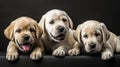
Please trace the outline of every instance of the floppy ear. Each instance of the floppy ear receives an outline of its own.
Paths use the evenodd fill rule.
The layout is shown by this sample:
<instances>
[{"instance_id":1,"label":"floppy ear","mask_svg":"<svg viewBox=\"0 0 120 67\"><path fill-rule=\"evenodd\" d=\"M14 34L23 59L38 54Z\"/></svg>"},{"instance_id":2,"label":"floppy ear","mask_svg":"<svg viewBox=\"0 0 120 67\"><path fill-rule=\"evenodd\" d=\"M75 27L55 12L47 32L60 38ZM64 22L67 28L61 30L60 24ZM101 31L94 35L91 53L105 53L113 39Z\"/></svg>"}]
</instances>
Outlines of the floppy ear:
<instances>
[{"instance_id":1,"label":"floppy ear","mask_svg":"<svg viewBox=\"0 0 120 67\"><path fill-rule=\"evenodd\" d=\"M103 37L103 41L104 43L109 39L110 35L110 34L105 24L104 23L100 23L101 28Z\"/></svg>"},{"instance_id":2,"label":"floppy ear","mask_svg":"<svg viewBox=\"0 0 120 67\"><path fill-rule=\"evenodd\" d=\"M4 31L4 35L10 40L14 39L13 38L13 34L14 36L13 31L14 33L14 28L15 22L14 21L12 22L11 23Z\"/></svg>"},{"instance_id":3,"label":"floppy ear","mask_svg":"<svg viewBox=\"0 0 120 67\"><path fill-rule=\"evenodd\" d=\"M38 25L40 26L43 31L44 34L46 32L45 27L45 16L44 14L40 20Z\"/></svg>"},{"instance_id":4,"label":"floppy ear","mask_svg":"<svg viewBox=\"0 0 120 67\"><path fill-rule=\"evenodd\" d=\"M74 39L80 43L82 43L81 36L81 25L78 25L78 26L73 35Z\"/></svg>"},{"instance_id":5,"label":"floppy ear","mask_svg":"<svg viewBox=\"0 0 120 67\"><path fill-rule=\"evenodd\" d=\"M120 36L117 37L120 39Z\"/></svg>"},{"instance_id":6,"label":"floppy ear","mask_svg":"<svg viewBox=\"0 0 120 67\"><path fill-rule=\"evenodd\" d=\"M69 16L68 16L69 28L73 29L73 22Z\"/></svg>"},{"instance_id":7,"label":"floppy ear","mask_svg":"<svg viewBox=\"0 0 120 67\"><path fill-rule=\"evenodd\" d=\"M43 32L41 28L38 24L35 25L36 29L36 34L37 38L40 38Z\"/></svg>"}]
</instances>

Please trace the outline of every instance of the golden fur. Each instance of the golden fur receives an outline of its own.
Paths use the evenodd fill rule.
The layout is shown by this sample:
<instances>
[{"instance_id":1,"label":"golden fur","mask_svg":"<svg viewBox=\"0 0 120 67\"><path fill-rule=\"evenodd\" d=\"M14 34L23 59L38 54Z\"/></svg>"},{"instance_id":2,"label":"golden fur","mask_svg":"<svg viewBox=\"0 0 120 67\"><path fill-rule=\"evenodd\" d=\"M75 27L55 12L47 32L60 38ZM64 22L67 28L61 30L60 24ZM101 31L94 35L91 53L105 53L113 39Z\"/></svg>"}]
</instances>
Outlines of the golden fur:
<instances>
[{"instance_id":1,"label":"golden fur","mask_svg":"<svg viewBox=\"0 0 120 67\"><path fill-rule=\"evenodd\" d=\"M11 23L4 31L5 36L10 40L9 44L7 48L7 52L6 56L7 60L12 61L16 60L18 57L19 52L18 54L18 52L19 50L26 53L27 52L31 52L30 57L32 60L37 60L42 57L43 47L40 40L42 33L42 32L41 28L40 28L35 20L31 18L27 17L21 17L11 22Z\"/></svg>"}]
</instances>

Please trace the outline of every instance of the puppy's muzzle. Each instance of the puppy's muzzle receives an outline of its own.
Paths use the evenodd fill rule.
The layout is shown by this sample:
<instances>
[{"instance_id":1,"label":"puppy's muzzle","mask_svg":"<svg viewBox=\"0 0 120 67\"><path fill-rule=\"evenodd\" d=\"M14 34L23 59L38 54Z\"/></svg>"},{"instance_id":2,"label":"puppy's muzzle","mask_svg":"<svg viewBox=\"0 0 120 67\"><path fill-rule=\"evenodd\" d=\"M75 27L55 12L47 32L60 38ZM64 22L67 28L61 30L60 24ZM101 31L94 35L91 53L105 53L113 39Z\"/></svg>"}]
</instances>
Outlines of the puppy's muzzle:
<instances>
[{"instance_id":1,"label":"puppy's muzzle","mask_svg":"<svg viewBox=\"0 0 120 67\"><path fill-rule=\"evenodd\" d=\"M53 38L60 41L60 40L64 40L66 32L66 28L63 26L58 26L57 25L56 30L57 35L55 36L50 33Z\"/></svg>"},{"instance_id":2,"label":"puppy's muzzle","mask_svg":"<svg viewBox=\"0 0 120 67\"><path fill-rule=\"evenodd\" d=\"M94 43L90 43L89 45L90 49L92 49L96 48L96 44Z\"/></svg>"},{"instance_id":3,"label":"puppy's muzzle","mask_svg":"<svg viewBox=\"0 0 120 67\"><path fill-rule=\"evenodd\" d=\"M26 34L23 36L24 42L28 42L30 37L30 36Z\"/></svg>"},{"instance_id":4,"label":"puppy's muzzle","mask_svg":"<svg viewBox=\"0 0 120 67\"><path fill-rule=\"evenodd\" d=\"M32 44L31 46L30 40L30 36L27 34L26 33L23 37L23 43L21 44L19 44L22 49L26 52L30 51Z\"/></svg>"},{"instance_id":5,"label":"puppy's muzzle","mask_svg":"<svg viewBox=\"0 0 120 67\"><path fill-rule=\"evenodd\" d=\"M58 32L61 32L59 33L64 32L65 32L65 27L61 26L58 26L57 28Z\"/></svg>"}]
</instances>

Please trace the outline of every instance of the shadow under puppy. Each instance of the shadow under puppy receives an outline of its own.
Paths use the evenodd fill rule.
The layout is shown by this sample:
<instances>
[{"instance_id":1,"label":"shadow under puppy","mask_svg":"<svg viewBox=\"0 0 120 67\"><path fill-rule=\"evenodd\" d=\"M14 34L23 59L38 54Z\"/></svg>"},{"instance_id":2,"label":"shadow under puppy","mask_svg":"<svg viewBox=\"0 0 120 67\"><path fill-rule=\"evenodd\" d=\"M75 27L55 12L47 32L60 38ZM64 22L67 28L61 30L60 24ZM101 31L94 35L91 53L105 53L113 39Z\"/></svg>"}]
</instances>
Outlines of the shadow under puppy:
<instances>
[{"instance_id":1,"label":"shadow under puppy","mask_svg":"<svg viewBox=\"0 0 120 67\"><path fill-rule=\"evenodd\" d=\"M42 33L42 32L41 28L40 28L35 20L29 17L21 17L11 22L11 23L4 31L5 36L10 40L9 44L7 48L7 52L6 56L7 60L12 61L16 60L18 58L18 54L20 54L17 52L22 51L24 53L26 53L31 52L30 57L32 60L37 60L41 58L42 57L43 47L40 40Z\"/></svg>"},{"instance_id":2,"label":"shadow under puppy","mask_svg":"<svg viewBox=\"0 0 120 67\"><path fill-rule=\"evenodd\" d=\"M89 54L97 53L99 52L101 53L101 57L103 60L107 60L112 58L114 56L114 52L120 52L120 41L119 37L114 34L108 30L105 24L103 23L99 23L101 22L93 20L89 20L79 25L78 26L74 34L74 39L75 37L76 42L78 42L80 47L82 47L85 52Z\"/></svg>"},{"instance_id":3,"label":"shadow under puppy","mask_svg":"<svg viewBox=\"0 0 120 67\"><path fill-rule=\"evenodd\" d=\"M52 55L57 56L65 56L70 48L71 48L71 45L74 44L75 40L74 41L73 35L72 37L74 31L72 30L73 26L73 22L72 21L65 11L64 11L57 9L53 9L49 11L44 15L43 15L39 23L39 24L42 28L43 32L42 37L42 41L44 46L46 50L46 52L52 51L50 53L52 52Z\"/></svg>"}]
</instances>

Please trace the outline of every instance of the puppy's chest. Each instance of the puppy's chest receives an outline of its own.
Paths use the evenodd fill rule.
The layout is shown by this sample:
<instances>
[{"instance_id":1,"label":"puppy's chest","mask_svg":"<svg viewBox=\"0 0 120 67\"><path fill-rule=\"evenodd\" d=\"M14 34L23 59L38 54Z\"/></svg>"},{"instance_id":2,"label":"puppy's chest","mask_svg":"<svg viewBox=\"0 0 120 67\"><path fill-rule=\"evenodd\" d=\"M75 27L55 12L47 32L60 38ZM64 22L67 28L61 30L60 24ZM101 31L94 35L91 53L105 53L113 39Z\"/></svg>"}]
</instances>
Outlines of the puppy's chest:
<instances>
[{"instance_id":1,"label":"puppy's chest","mask_svg":"<svg viewBox=\"0 0 120 67\"><path fill-rule=\"evenodd\" d=\"M44 45L47 50L53 50L59 47L62 42L58 43L53 41L44 41Z\"/></svg>"}]
</instances>

